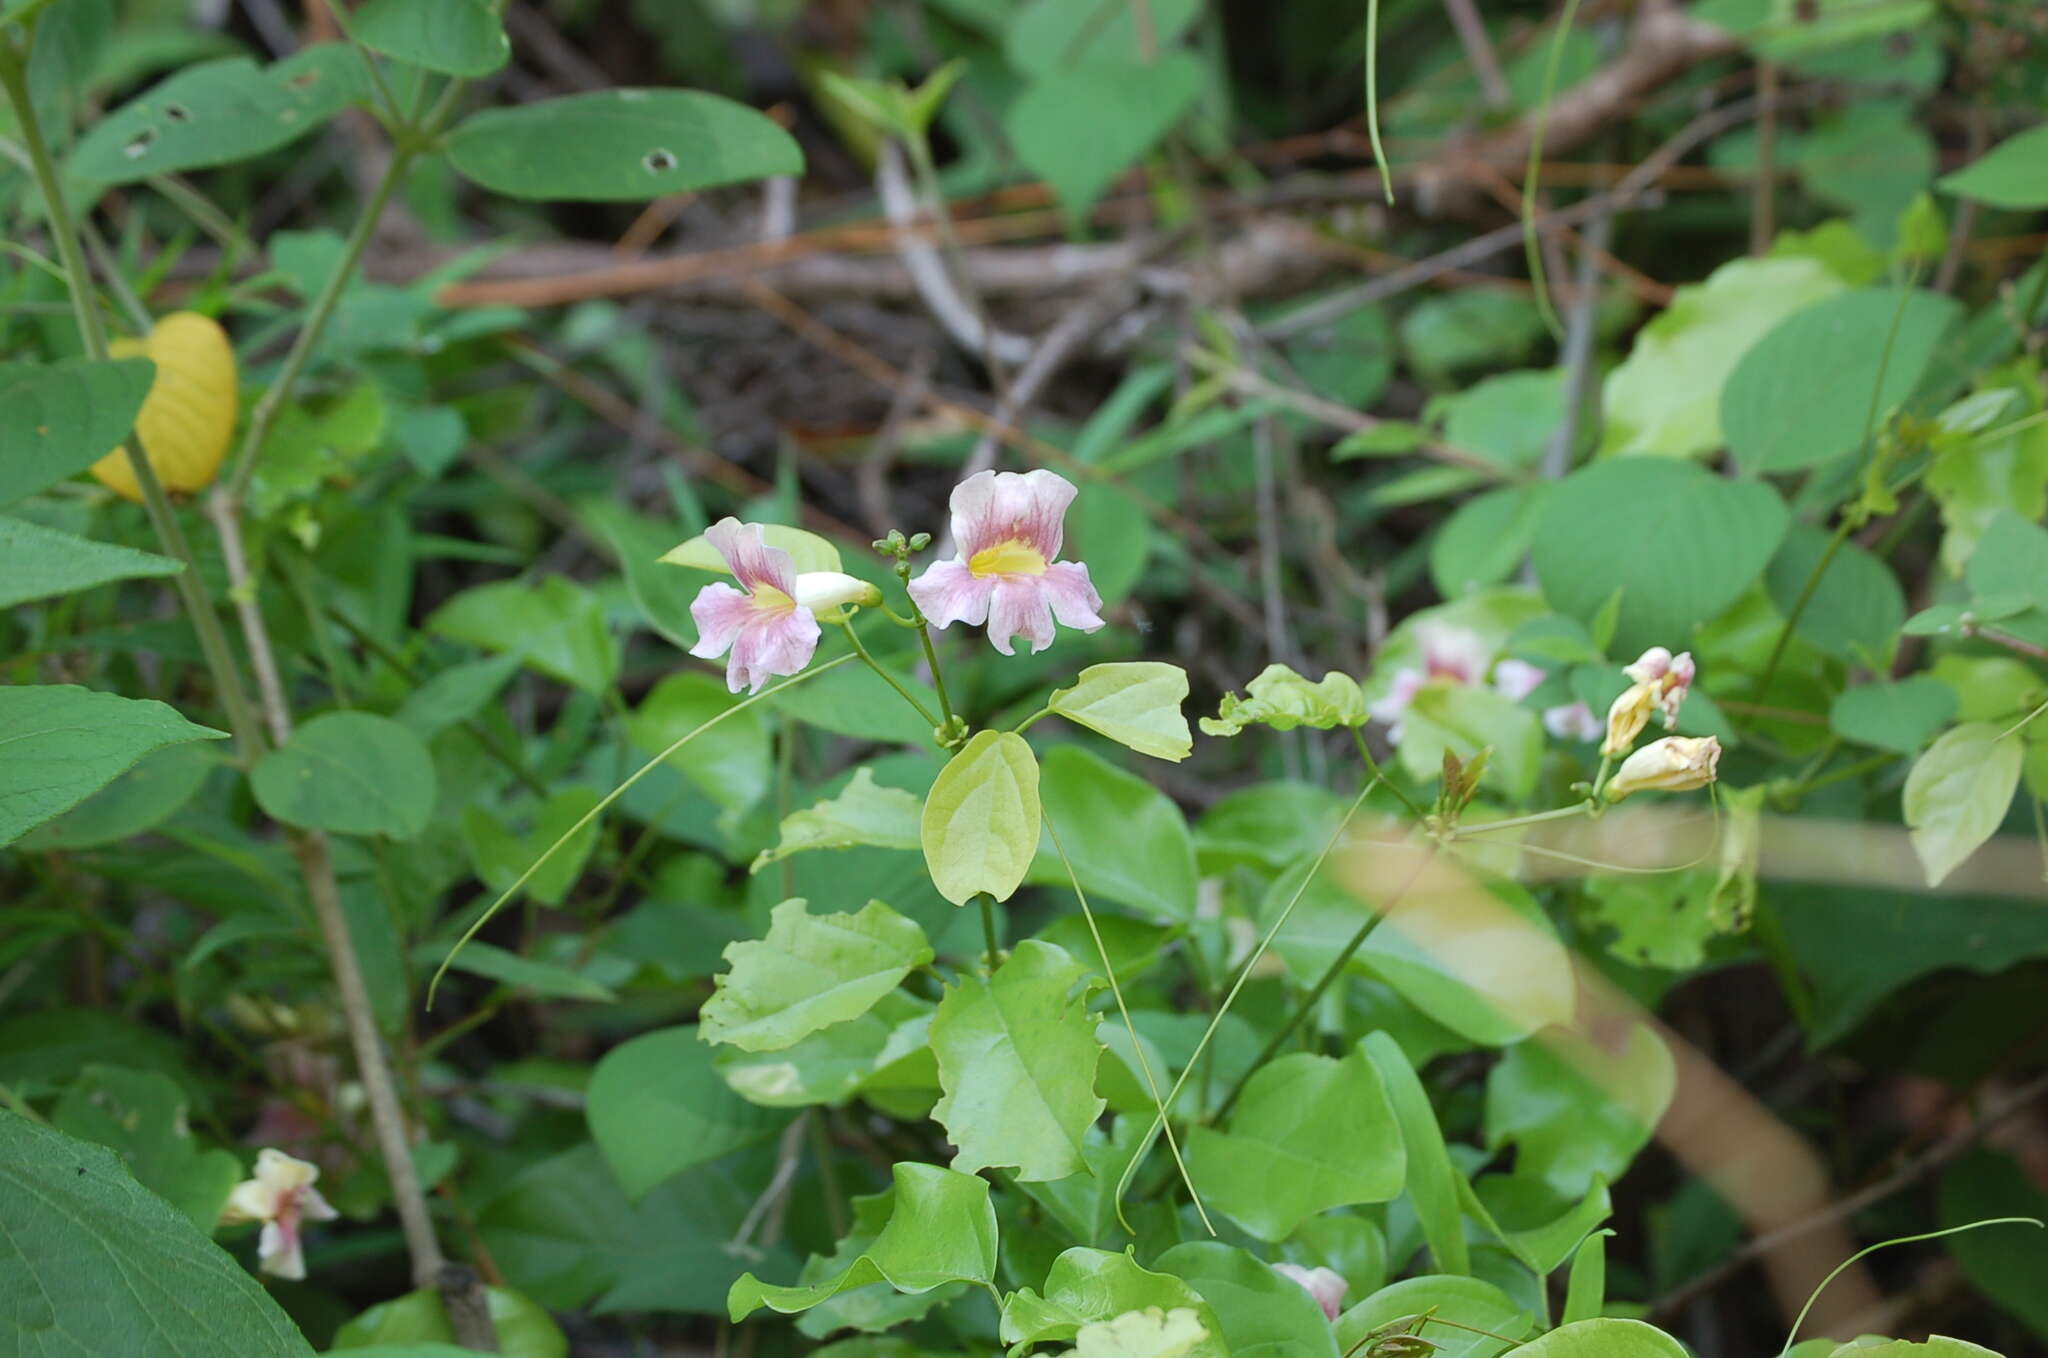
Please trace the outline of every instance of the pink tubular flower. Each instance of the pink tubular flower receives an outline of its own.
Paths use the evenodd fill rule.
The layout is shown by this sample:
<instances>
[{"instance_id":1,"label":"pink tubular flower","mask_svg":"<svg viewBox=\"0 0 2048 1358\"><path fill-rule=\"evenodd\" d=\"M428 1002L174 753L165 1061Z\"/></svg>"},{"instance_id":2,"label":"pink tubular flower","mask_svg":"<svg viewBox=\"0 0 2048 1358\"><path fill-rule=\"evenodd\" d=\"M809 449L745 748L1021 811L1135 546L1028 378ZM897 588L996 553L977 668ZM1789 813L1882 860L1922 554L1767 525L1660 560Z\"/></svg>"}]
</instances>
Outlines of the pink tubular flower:
<instances>
[{"instance_id":1,"label":"pink tubular flower","mask_svg":"<svg viewBox=\"0 0 2048 1358\"><path fill-rule=\"evenodd\" d=\"M1014 637L1026 637L1034 654L1052 644L1055 622L1087 632L1102 627L1101 600L1083 563L1056 561L1063 542L1063 518L1078 489L1053 472L1041 469L1026 473L980 472L957 485L951 495L952 532L959 553L955 560L935 563L909 585L910 595L933 626L942 629L956 622L987 626L989 639L999 652L1010 656Z\"/></svg>"},{"instance_id":2,"label":"pink tubular flower","mask_svg":"<svg viewBox=\"0 0 2048 1358\"><path fill-rule=\"evenodd\" d=\"M235 1186L221 1212L221 1224L264 1223L258 1245L259 1269L266 1274L298 1281L306 1276L299 1227L302 1220L322 1221L335 1219L337 1213L313 1186L320 1174L317 1166L267 1147L259 1152L254 1177Z\"/></svg>"},{"instance_id":3,"label":"pink tubular flower","mask_svg":"<svg viewBox=\"0 0 2048 1358\"><path fill-rule=\"evenodd\" d=\"M1415 638L1421 653L1421 669L1405 667L1394 672L1387 693L1368 708L1370 716L1386 725L1389 740L1397 744L1401 741L1404 714L1424 684L1439 680L1456 686L1481 682L1493 655L1482 636L1465 628L1432 621L1416 625ZM1521 676L1509 672L1495 679L1504 692ZM1542 672L1536 671L1538 683ZM1504 672L1509 662L1503 662Z\"/></svg>"},{"instance_id":4,"label":"pink tubular flower","mask_svg":"<svg viewBox=\"0 0 2048 1358\"><path fill-rule=\"evenodd\" d=\"M1505 658L1495 666L1493 680L1496 691L1515 702L1520 702L1541 685L1547 672L1536 666L1515 658Z\"/></svg>"},{"instance_id":5,"label":"pink tubular flower","mask_svg":"<svg viewBox=\"0 0 2048 1358\"><path fill-rule=\"evenodd\" d=\"M815 610L853 603L878 601L878 592L865 582L838 572L796 573L790 552L765 544L762 526L726 517L705 532L705 539L716 549L744 590L717 581L703 586L690 609L700 635L690 654L709 660L730 652L727 668L728 690L759 692L771 677L799 674L809 662L821 637Z\"/></svg>"},{"instance_id":6,"label":"pink tubular flower","mask_svg":"<svg viewBox=\"0 0 2048 1358\"><path fill-rule=\"evenodd\" d=\"M1696 665L1689 651L1673 655L1666 647L1654 646L1645 651L1633 664L1623 667L1624 674L1637 684L1650 686L1666 729L1671 729L1675 724L1679 710L1696 675Z\"/></svg>"},{"instance_id":7,"label":"pink tubular flower","mask_svg":"<svg viewBox=\"0 0 2048 1358\"><path fill-rule=\"evenodd\" d=\"M1541 715L1546 730L1554 737L1561 740L1567 739L1585 742L1599 738L1605 727L1584 701L1544 709Z\"/></svg>"},{"instance_id":8,"label":"pink tubular flower","mask_svg":"<svg viewBox=\"0 0 2048 1358\"><path fill-rule=\"evenodd\" d=\"M1296 1264L1283 1262L1270 1265L1273 1271L1297 1283L1315 1299L1328 1319L1333 1322L1338 1319L1349 1284L1341 1275L1326 1267L1308 1268Z\"/></svg>"}]
</instances>

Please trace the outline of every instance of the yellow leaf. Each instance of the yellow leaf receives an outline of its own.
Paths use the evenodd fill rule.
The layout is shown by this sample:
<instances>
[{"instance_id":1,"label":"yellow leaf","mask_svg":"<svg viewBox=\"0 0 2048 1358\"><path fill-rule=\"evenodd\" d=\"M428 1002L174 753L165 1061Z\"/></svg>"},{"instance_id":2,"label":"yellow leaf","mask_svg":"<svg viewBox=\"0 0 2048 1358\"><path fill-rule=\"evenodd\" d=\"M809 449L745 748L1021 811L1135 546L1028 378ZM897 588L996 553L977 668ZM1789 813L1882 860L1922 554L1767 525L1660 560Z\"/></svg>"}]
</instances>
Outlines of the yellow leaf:
<instances>
[{"instance_id":1,"label":"yellow leaf","mask_svg":"<svg viewBox=\"0 0 2048 1358\"><path fill-rule=\"evenodd\" d=\"M236 421L238 394L235 358L228 336L213 319L193 312L178 312L160 319L146 340L116 340L109 348L113 358L147 357L157 365L154 382L137 418L136 431L150 464L167 490L194 493L212 483L226 455ZM125 451L117 448L91 467L92 475L119 495L139 503L143 496Z\"/></svg>"}]
</instances>

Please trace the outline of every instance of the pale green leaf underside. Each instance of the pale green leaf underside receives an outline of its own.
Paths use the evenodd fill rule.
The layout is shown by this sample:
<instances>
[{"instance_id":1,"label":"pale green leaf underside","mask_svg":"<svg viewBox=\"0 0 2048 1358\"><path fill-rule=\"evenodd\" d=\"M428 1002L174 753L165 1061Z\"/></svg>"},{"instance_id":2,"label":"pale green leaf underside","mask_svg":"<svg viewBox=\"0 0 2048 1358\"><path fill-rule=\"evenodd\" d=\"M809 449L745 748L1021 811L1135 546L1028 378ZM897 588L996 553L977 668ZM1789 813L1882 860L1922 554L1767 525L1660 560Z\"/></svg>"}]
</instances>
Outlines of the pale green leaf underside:
<instances>
[{"instance_id":1,"label":"pale green leaf underside","mask_svg":"<svg viewBox=\"0 0 2048 1358\"><path fill-rule=\"evenodd\" d=\"M704 1041L757 1052L786 1049L813 1033L858 1017L898 986L910 971L931 961L934 953L920 926L877 900L855 913L809 914L802 898L776 905L767 938L730 944L723 952L732 969L716 978L717 992L703 1005L700 1020Z\"/></svg>"}]
</instances>

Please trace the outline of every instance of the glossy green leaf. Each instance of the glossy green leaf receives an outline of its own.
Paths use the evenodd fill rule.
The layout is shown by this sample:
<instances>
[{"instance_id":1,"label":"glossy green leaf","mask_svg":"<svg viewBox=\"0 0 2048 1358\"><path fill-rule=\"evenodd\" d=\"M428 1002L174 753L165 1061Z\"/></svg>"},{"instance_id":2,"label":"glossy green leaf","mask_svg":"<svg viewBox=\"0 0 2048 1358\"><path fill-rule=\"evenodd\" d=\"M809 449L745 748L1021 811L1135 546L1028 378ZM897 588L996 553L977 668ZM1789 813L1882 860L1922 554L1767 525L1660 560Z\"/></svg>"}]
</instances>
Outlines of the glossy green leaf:
<instances>
[{"instance_id":1,"label":"glossy green leaf","mask_svg":"<svg viewBox=\"0 0 2048 1358\"><path fill-rule=\"evenodd\" d=\"M1199 724L1206 735L1232 736L1255 724L1283 731L1305 726L1314 729L1330 729L1337 726L1355 727L1367 722L1369 715L1357 682L1346 674L1332 670L1313 684L1287 666L1275 663L1268 666L1247 685L1247 696L1241 699L1226 691L1216 718L1201 718Z\"/></svg>"},{"instance_id":2,"label":"glossy green leaf","mask_svg":"<svg viewBox=\"0 0 2048 1358\"><path fill-rule=\"evenodd\" d=\"M905 850L919 850L921 807L917 798L907 791L877 784L870 769L862 765L837 797L824 800L805 810L795 812L782 819L777 847L762 850L753 860L750 871L757 873L767 866L796 853L868 846Z\"/></svg>"},{"instance_id":3,"label":"glossy green leaf","mask_svg":"<svg viewBox=\"0 0 2048 1358\"><path fill-rule=\"evenodd\" d=\"M1514 1350L1525 1358L1687 1358L1687 1349L1667 1334L1644 1322L1626 1319L1599 1318L1581 1321L1558 1328Z\"/></svg>"},{"instance_id":4,"label":"glossy green leaf","mask_svg":"<svg viewBox=\"0 0 2048 1358\"><path fill-rule=\"evenodd\" d=\"M1969 165L1938 180L1940 187L1950 193L1975 199L2003 209L2028 210L2048 206L2048 124L2040 125L2008 138Z\"/></svg>"},{"instance_id":5,"label":"glossy green leaf","mask_svg":"<svg viewBox=\"0 0 2048 1358\"><path fill-rule=\"evenodd\" d=\"M1152 1263L1154 1270L1182 1278L1210 1305L1221 1328L1223 1343L1232 1355L1286 1354L1291 1358L1339 1358L1333 1328L1314 1298L1299 1284L1275 1272L1268 1263L1246 1251L1207 1239L1174 1245Z\"/></svg>"},{"instance_id":6,"label":"glossy green leaf","mask_svg":"<svg viewBox=\"0 0 2048 1358\"><path fill-rule=\"evenodd\" d=\"M1517 1337L1527 1332L1535 1318L1496 1286L1477 1277L1436 1274L1409 1278L1389 1285L1345 1311L1335 1326L1339 1346L1349 1353L1372 1332L1412 1317L1428 1317L1414 1330L1418 1337L1438 1347L1431 1351L1446 1358L1491 1358L1509 1348L1508 1342L1491 1336Z\"/></svg>"},{"instance_id":7,"label":"glossy green leaf","mask_svg":"<svg viewBox=\"0 0 2048 1358\"><path fill-rule=\"evenodd\" d=\"M1991 836L2002 823L2018 785L2024 754L2020 741L1994 723L1974 722L1957 726L1936 740L1911 768L1904 787L1902 804L1913 847L1931 886L1939 884Z\"/></svg>"},{"instance_id":8,"label":"glossy green leaf","mask_svg":"<svg viewBox=\"0 0 2048 1358\"><path fill-rule=\"evenodd\" d=\"M700 1039L695 1024L647 1032L612 1049L595 1066L587 1092L587 1114L593 1137L626 1196L637 1201L658 1185L689 1168L775 1136L789 1121L788 1115L757 1106L734 1093L714 1069L712 1051Z\"/></svg>"},{"instance_id":9,"label":"glossy green leaf","mask_svg":"<svg viewBox=\"0 0 2048 1358\"><path fill-rule=\"evenodd\" d=\"M1621 603L1614 650L1634 654L1654 644L1682 650L1694 627L1732 605L1758 578L1785 535L1789 514L1776 493L1764 484L1723 479L1689 463L1653 458L1631 458L1598 463L1573 473L1559 485L1542 514L1532 546L1532 560L1545 597L1559 611L1589 623L1620 587Z\"/></svg>"},{"instance_id":10,"label":"glossy green leaf","mask_svg":"<svg viewBox=\"0 0 2048 1358\"><path fill-rule=\"evenodd\" d=\"M1827 298L1787 316L1747 351L1730 374L1721 394L1720 419L1730 448L1746 469L1765 473L1819 466L1854 451L1884 418L1913 392L1948 331L1961 319L1962 309L1953 299L1924 291L1869 287Z\"/></svg>"},{"instance_id":11,"label":"glossy green leaf","mask_svg":"<svg viewBox=\"0 0 2048 1358\"><path fill-rule=\"evenodd\" d=\"M1438 1270L1462 1275L1470 1270L1469 1257L1459 1205L1458 1172L1450 1160L1442 1132L1426 1091L1400 1044L1386 1032L1373 1032L1359 1046L1378 1071L1405 1150L1405 1187Z\"/></svg>"},{"instance_id":12,"label":"glossy green leaf","mask_svg":"<svg viewBox=\"0 0 2048 1358\"><path fill-rule=\"evenodd\" d=\"M434 810L438 784L432 759L419 738L397 722L365 712L329 712L300 725L287 743L260 759L251 775L251 790L266 813L288 825L339 833L409 839L424 831Z\"/></svg>"},{"instance_id":13,"label":"glossy green leaf","mask_svg":"<svg viewBox=\"0 0 2048 1358\"><path fill-rule=\"evenodd\" d=\"M125 579L168 577L183 569L178 560L110 543L99 542L46 528L30 521L0 516L0 608L40 599L67 595Z\"/></svg>"},{"instance_id":14,"label":"glossy green leaf","mask_svg":"<svg viewBox=\"0 0 2048 1358\"><path fill-rule=\"evenodd\" d=\"M240 161L280 147L316 131L331 112L365 92L360 58L341 44L322 44L288 61L265 68L238 56L187 67L105 117L80 139L67 167L78 178L111 185Z\"/></svg>"},{"instance_id":15,"label":"glossy green leaf","mask_svg":"<svg viewBox=\"0 0 2048 1358\"><path fill-rule=\"evenodd\" d=\"M0 1235L0 1294L10 1298L11 1341L26 1352L92 1354L233 1354L240 1358L310 1358L312 1350L286 1315L241 1264L209 1240L184 1213L141 1187L113 1152L0 1110L0 1201L7 1227Z\"/></svg>"},{"instance_id":16,"label":"glossy green leaf","mask_svg":"<svg viewBox=\"0 0 2048 1358\"><path fill-rule=\"evenodd\" d=\"M195 740L226 738L225 733L192 724L161 702L125 698L69 685L35 686L0 687L0 846L85 800L156 749Z\"/></svg>"},{"instance_id":17,"label":"glossy green leaf","mask_svg":"<svg viewBox=\"0 0 2048 1358\"><path fill-rule=\"evenodd\" d=\"M1061 887L1069 885L1068 862L1085 891L1127 904L1156 919L1191 920L1196 907L1197 875L1193 844L1184 816L1173 801L1143 779L1107 763L1080 745L1056 744L1046 752L1039 789L1046 829L1028 876L1029 881ZM1056 849L1051 836L1055 829L1060 839Z\"/></svg>"},{"instance_id":18,"label":"glossy green leaf","mask_svg":"<svg viewBox=\"0 0 2048 1358\"><path fill-rule=\"evenodd\" d=\"M910 971L931 961L934 955L921 927L882 903L872 900L857 913L809 914L802 899L793 899L776 906L766 939L733 943L724 950L730 969L715 978L716 990L700 1011L701 1036L707 1044L728 1044L750 1052L781 1051L817 1031L859 1017L900 984Z\"/></svg>"},{"instance_id":19,"label":"glossy green leaf","mask_svg":"<svg viewBox=\"0 0 2048 1358\"><path fill-rule=\"evenodd\" d=\"M749 1272L732 1285L728 1300L730 1318L736 1323L763 1306L785 1313L805 1310L847 1290L879 1282L906 1293L924 1293L952 1282L992 1283L996 1271L997 1227L987 1181L973 1175L926 1164L900 1163L893 1167L894 1196L890 1216L875 1239L836 1276L809 1286L781 1287L762 1283Z\"/></svg>"},{"instance_id":20,"label":"glossy green leaf","mask_svg":"<svg viewBox=\"0 0 2048 1358\"><path fill-rule=\"evenodd\" d=\"M1566 1299L1560 1320L1561 1325L1599 1317L1605 1306L1606 1266L1606 1237L1614 1232L1603 1230L1594 1232L1585 1239L1573 1257L1568 1282Z\"/></svg>"},{"instance_id":21,"label":"glossy green leaf","mask_svg":"<svg viewBox=\"0 0 2048 1358\"><path fill-rule=\"evenodd\" d=\"M75 360L43 366L20 363L0 365L0 427L9 431L8 456L0 462L0 508L9 505L83 471L127 437L153 380L154 366L144 359L98 362Z\"/></svg>"},{"instance_id":22,"label":"glossy green leaf","mask_svg":"<svg viewBox=\"0 0 2048 1358\"><path fill-rule=\"evenodd\" d=\"M1021 883L1039 844L1041 821L1038 763L1025 739L1011 732L980 731L952 757L933 783L921 816L921 843L934 885L945 898L960 906L985 891L999 901L1008 899Z\"/></svg>"},{"instance_id":23,"label":"glossy green leaf","mask_svg":"<svg viewBox=\"0 0 2048 1358\"><path fill-rule=\"evenodd\" d=\"M536 585L507 580L468 589L442 606L427 621L429 631L494 652L517 653L535 670L592 693L602 693L611 687L620 666L618 642L609 630L601 603L587 590L561 576L548 576Z\"/></svg>"},{"instance_id":24,"label":"glossy green leaf","mask_svg":"<svg viewBox=\"0 0 2048 1358\"><path fill-rule=\"evenodd\" d=\"M1163 52L1150 64L1126 63L1081 65L1050 72L1029 83L1004 114L1004 128L1021 161L1037 176L1051 184L1070 220L1085 221L1094 205L1121 175L1153 149L1187 113L1201 93L1205 73L1200 62L1187 52Z\"/></svg>"},{"instance_id":25,"label":"glossy green leaf","mask_svg":"<svg viewBox=\"0 0 2048 1358\"><path fill-rule=\"evenodd\" d=\"M1086 667L1073 685L1054 691L1047 704L1055 713L1144 755L1174 761L1185 759L1192 752L1192 738L1182 706L1188 694L1188 676L1180 666L1159 662L1119 662Z\"/></svg>"},{"instance_id":26,"label":"glossy green leaf","mask_svg":"<svg viewBox=\"0 0 2048 1358\"><path fill-rule=\"evenodd\" d=\"M1847 689L1832 704L1828 718L1834 731L1846 739L1903 754L1915 754L1948 722L1955 717L1958 704L1954 689L1929 675L1914 675L1896 682L1874 682Z\"/></svg>"},{"instance_id":27,"label":"glossy green leaf","mask_svg":"<svg viewBox=\"0 0 2048 1358\"><path fill-rule=\"evenodd\" d=\"M816 1032L786 1049L756 1054L729 1048L717 1057L718 1072L732 1089L746 1099L766 1107L801 1107L839 1103L870 1088L880 1091L879 1098L906 1087L936 1091L936 1068L928 1040L935 1006L899 990L886 995L867 1013Z\"/></svg>"},{"instance_id":28,"label":"glossy green leaf","mask_svg":"<svg viewBox=\"0 0 2048 1358\"><path fill-rule=\"evenodd\" d=\"M795 141L763 113L731 100L704 92L667 89L611 89L480 111L456 126L446 139L450 162L468 180L512 198L555 201L636 201L771 177L802 175L805 163Z\"/></svg>"},{"instance_id":29,"label":"glossy green leaf","mask_svg":"<svg viewBox=\"0 0 2048 1358\"><path fill-rule=\"evenodd\" d=\"M996 1165L1014 1168L1020 1180L1058 1180L1082 1169L1084 1134L1106 1105L1094 1092L1095 1073L1102 1049L1091 1014L1081 992L1086 970L1061 948L1026 939L990 978L970 973L948 988L931 1025L930 1041L944 1094L931 1112L959 1151L952 1163L965 1172Z\"/></svg>"},{"instance_id":30,"label":"glossy green leaf","mask_svg":"<svg viewBox=\"0 0 2048 1358\"><path fill-rule=\"evenodd\" d=\"M1685 456L1708 452L1723 444L1720 411L1722 389L1744 354L1786 316L1842 290L1841 280L1818 261L1798 256L1735 260L1719 267L1702 283L1679 288L1671 304L1639 331L1627 358L1607 376L1604 389L1603 454L1643 453Z\"/></svg>"},{"instance_id":31,"label":"glossy green leaf","mask_svg":"<svg viewBox=\"0 0 2048 1358\"><path fill-rule=\"evenodd\" d=\"M488 75L504 66L510 57L510 46L494 10L483 0L370 0L349 19L349 35L364 47L422 69L472 79Z\"/></svg>"},{"instance_id":32,"label":"glossy green leaf","mask_svg":"<svg viewBox=\"0 0 2048 1358\"><path fill-rule=\"evenodd\" d=\"M1373 1062L1356 1052L1341 1060L1299 1051L1272 1060L1249 1079L1226 1132L1198 1125L1188 1133L1187 1156L1190 1172L1204 1200L1263 1241L1287 1239L1307 1218L1336 1206L1389 1200L1401 1191L1407 1174L1400 1130Z\"/></svg>"},{"instance_id":33,"label":"glossy green leaf","mask_svg":"<svg viewBox=\"0 0 2048 1358\"><path fill-rule=\"evenodd\" d=\"M1676 1091L1676 1067L1670 1051L1652 1028L1639 1023L1628 1031L1626 1045L1613 1052L1564 1029L1546 1032L1509 1048L1487 1078L1485 1135L1490 1149L1516 1145L1515 1177L1542 1182L1559 1201L1576 1203L1599 1181L1617 1179L1644 1146Z\"/></svg>"},{"instance_id":34,"label":"glossy green leaf","mask_svg":"<svg viewBox=\"0 0 2048 1358\"><path fill-rule=\"evenodd\" d=\"M1086 1327L1151 1307L1166 1312L1188 1309L1206 1333L1180 1352L1192 1358L1226 1358L1218 1327L1208 1305L1180 1278L1143 1269L1130 1254L1077 1247L1062 1251L1047 1274L1042 1294L1026 1287L1006 1298L999 1326L1002 1340L1009 1345L1070 1342Z\"/></svg>"}]
</instances>

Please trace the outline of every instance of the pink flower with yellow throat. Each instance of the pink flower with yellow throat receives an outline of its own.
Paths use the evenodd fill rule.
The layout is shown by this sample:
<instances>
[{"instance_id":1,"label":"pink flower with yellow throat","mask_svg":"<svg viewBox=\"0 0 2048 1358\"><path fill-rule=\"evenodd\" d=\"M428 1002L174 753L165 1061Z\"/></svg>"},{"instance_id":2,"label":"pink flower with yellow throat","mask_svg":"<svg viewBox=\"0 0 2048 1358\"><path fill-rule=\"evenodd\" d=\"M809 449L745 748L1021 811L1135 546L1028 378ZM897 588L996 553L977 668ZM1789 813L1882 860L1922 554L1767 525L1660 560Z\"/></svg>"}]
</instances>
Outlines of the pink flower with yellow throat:
<instances>
[{"instance_id":1,"label":"pink flower with yellow throat","mask_svg":"<svg viewBox=\"0 0 2048 1358\"><path fill-rule=\"evenodd\" d=\"M771 677L797 675L811 661L821 634L816 612L848 604L879 603L879 590L851 575L830 571L797 573L791 553L765 543L762 525L725 517L703 535L724 561L743 589L720 582L704 585L690 607L700 641L689 650L691 655L710 660L729 653L726 678L729 690L759 692Z\"/></svg>"},{"instance_id":2,"label":"pink flower with yellow throat","mask_svg":"<svg viewBox=\"0 0 2048 1358\"><path fill-rule=\"evenodd\" d=\"M306 1277L300 1232L301 1221L330 1221L338 1215L313 1185L319 1176L318 1167L270 1147L259 1152L253 1178L235 1186L221 1212L221 1224L264 1223L258 1242L259 1271L292 1281Z\"/></svg>"},{"instance_id":3,"label":"pink flower with yellow throat","mask_svg":"<svg viewBox=\"0 0 2048 1358\"><path fill-rule=\"evenodd\" d=\"M952 533L959 553L954 560L935 563L908 586L911 596L932 626L943 629L955 622L987 626L990 642L1005 655L1013 654L1013 638L1025 637L1034 653L1051 645L1057 623L1088 632L1106 625L1097 612L1103 604L1083 563L1056 561L1063 544L1063 516L1078 492L1074 485L1053 472L1041 469L1025 473L981 472L960 483L951 494Z\"/></svg>"}]
</instances>

